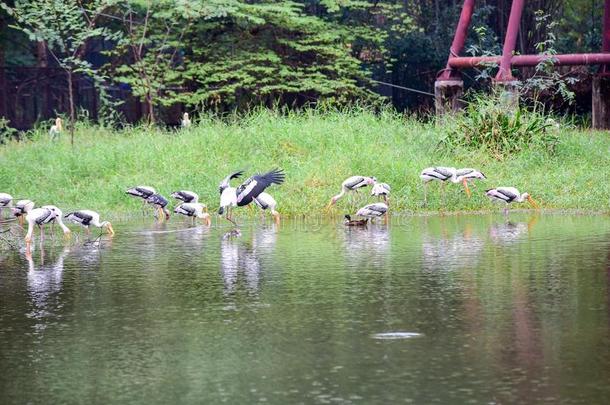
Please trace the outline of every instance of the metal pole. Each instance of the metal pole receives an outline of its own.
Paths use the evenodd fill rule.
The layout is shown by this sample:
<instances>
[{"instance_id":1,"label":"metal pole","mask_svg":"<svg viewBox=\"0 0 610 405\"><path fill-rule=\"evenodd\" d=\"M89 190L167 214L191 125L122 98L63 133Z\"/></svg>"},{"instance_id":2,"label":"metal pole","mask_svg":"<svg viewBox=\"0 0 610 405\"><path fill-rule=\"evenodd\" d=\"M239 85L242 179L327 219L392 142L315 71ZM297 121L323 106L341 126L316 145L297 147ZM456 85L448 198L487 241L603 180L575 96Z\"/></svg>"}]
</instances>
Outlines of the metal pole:
<instances>
[{"instance_id":1,"label":"metal pole","mask_svg":"<svg viewBox=\"0 0 610 405\"><path fill-rule=\"evenodd\" d=\"M500 67L495 79L497 81L510 81L514 80L511 71L511 60L515 47L519 30L519 26L524 5L525 0L513 0L510 13L507 30L504 43L502 57L501 56Z\"/></svg>"},{"instance_id":2,"label":"metal pole","mask_svg":"<svg viewBox=\"0 0 610 405\"><path fill-rule=\"evenodd\" d=\"M450 50L450 54L448 60L452 57L458 56L463 50L469 27L475 4L475 0L464 0L464 2L459 20ZM439 76L437 80L448 80L455 79L456 73L447 63L446 67Z\"/></svg>"},{"instance_id":3,"label":"metal pole","mask_svg":"<svg viewBox=\"0 0 610 405\"><path fill-rule=\"evenodd\" d=\"M602 53L610 53L610 0L605 0L604 12L603 19L602 44ZM606 76L610 76L610 64L606 64L600 67L599 74Z\"/></svg>"}]
</instances>

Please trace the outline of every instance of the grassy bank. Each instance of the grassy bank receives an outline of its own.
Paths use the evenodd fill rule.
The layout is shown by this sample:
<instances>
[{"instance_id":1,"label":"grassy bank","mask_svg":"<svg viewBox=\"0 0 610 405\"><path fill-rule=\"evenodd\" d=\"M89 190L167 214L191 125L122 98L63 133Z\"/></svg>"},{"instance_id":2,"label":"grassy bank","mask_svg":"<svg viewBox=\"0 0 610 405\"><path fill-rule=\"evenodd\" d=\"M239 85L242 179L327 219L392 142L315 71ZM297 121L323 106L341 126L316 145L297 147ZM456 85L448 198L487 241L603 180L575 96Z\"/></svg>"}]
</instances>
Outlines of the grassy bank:
<instances>
[{"instance_id":1,"label":"grassy bank","mask_svg":"<svg viewBox=\"0 0 610 405\"><path fill-rule=\"evenodd\" d=\"M280 167L286 170L287 180L284 185L270 189L284 215L318 214L346 177L356 174L371 175L391 185L393 210L406 212L422 210L422 190L418 175L423 167L438 165L479 168L487 175L488 181L476 183L471 200L465 197L461 188L456 185L448 186L447 207L451 210L467 210L496 209L482 193L485 188L504 185L527 191L546 208L571 208L610 211L610 137L608 133L559 129L560 142L554 155L538 150L524 151L510 158L499 160L482 151L456 150L449 153L435 148L447 129L389 113L375 114L360 111L348 113L331 113L309 112L284 116L270 112L261 112L236 120L204 120L187 131L163 131L154 129L136 128L115 132L106 129L82 126L77 131L73 149L66 133L59 142L51 143L43 133L36 140L0 146L0 192L7 192L18 198L30 198L39 204L54 203L65 210L88 208L115 215L138 211L140 202L123 194L126 188L140 184L155 186L164 196L177 189L189 189L197 192L213 210L219 206L218 184L225 175L235 169L246 168L248 173ZM441 208L438 185L430 186L428 211ZM344 212L346 200L339 202L339 211Z\"/></svg>"}]
</instances>

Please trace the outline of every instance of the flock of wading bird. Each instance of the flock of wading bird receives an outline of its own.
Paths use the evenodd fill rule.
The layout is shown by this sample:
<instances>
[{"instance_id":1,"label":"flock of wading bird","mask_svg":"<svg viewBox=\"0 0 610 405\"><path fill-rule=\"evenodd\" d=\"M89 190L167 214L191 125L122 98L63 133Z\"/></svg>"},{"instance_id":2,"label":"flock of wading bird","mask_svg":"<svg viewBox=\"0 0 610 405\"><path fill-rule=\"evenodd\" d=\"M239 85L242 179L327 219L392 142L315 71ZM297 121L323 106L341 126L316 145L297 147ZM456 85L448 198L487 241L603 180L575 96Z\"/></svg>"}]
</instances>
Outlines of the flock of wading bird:
<instances>
[{"instance_id":1,"label":"flock of wading bird","mask_svg":"<svg viewBox=\"0 0 610 405\"><path fill-rule=\"evenodd\" d=\"M0 192L0 209L11 209L13 217L17 218L21 226L26 221L29 226L24 240L28 246L31 242L35 226L40 229L41 241L44 237L44 225L57 223L66 237L70 237L70 229L64 224L63 219L83 226L89 235L91 226L106 230L110 235L114 235L112 224L107 221L101 221L98 213L91 210L80 210L65 214L55 205L45 205L36 209L34 201L22 199L13 204L13 196ZM242 176L243 170L232 173L223 179L219 186L220 207L217 213L238 227L231 214L234 207L246 206L253 202L263 211L268 210L276 223L280 223L280 215L276 208L277 204L274 198L264 191L272 185L281 185L286 177L281 169L274 169L266 173L253 175L237 187L231 187L230 182ZM352 219L351 215L345 215L344 225L349 226L366 226L368 222L383 217L387 222L389 207L389 197L391 189L388 184L379 182L375 177L359 176L351 176L342 183L340 193L332 197L326 209L330 209L340 199L348 193L358 193L363 187L372 186L371 195L383 200L363 206L356 213L357 219ZM470 168L458 169L450 167L431 167L423 170L420 175L424 188L424 204L427 204L427 185L433 181L440 182L443 205L445 198L445 183L462 183L466 193L470 197L469 181L487 179L482 172ZM196 219L201 219L205 225L210 226L211 218L206 205L199 202L199 196L194 192L186 190L172 192L171 196L180 202L174 209L174 213L191 218L194 225ZM149 205L155 207L155 216L160 222L170 219L169 201L152 187L146 186L137 186L126 190L127 195L142 199L144 206ZM504 215L508 214L509 203L529 201L534 208L539 208L528 193L521 194L515 187L499 187L486 190L486 195L493 201L505 204ZM237 229L234 235L240 234Z\"/></svg>"}]
</instances>

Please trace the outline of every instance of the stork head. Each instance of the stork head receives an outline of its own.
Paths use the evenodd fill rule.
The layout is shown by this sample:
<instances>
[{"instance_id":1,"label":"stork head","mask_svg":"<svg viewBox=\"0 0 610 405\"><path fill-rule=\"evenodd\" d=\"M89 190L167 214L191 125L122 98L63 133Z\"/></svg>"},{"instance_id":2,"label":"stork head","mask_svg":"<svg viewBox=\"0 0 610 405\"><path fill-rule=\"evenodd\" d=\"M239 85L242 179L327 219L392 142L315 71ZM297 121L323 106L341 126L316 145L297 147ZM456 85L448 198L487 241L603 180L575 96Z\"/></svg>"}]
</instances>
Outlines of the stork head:
<instances>
[{"instance_id":1,"label":"stork head","mask_svg":"<svg viewBox=\"0 0 610 405\"><path fill-rule=\"evenodd\" d=\"M531 206L538 210L539 206L528 193L523 193L521 197L523 200L527 200Z\"/></svg>"},{"instance_id":2,"label":"stork head","mask_svg":"<svg viewBox=\"0 0 610 405\"><path fill-rule=\"evenodd\" d=\"M115 234L112 225L109 221L105 221L101 224L103 229L104 228L105 228L108 234L112 236Z\"/></svg>"},{"instance_id":3,"label":"stork head","mask_svg":"<svg viewBox=\"0 0 610 405\"><path fill-rule=\"evenodd\" d=\"M378 180L374 177L369 177L367 181L367 184L371 185L376 183L377 181Z\"/></svg>"}]
</instances>

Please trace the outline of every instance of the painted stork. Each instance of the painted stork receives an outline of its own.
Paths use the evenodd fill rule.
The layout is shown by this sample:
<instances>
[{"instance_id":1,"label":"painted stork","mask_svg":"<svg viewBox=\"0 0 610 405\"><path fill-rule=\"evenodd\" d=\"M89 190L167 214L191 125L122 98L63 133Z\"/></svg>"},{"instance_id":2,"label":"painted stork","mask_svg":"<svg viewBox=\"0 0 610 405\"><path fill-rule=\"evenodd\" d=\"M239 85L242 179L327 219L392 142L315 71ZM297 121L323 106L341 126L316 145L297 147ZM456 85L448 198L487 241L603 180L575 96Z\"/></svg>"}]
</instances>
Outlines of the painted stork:
<instances>
[{"instance_id":1,"label":"painted stork","mask_svg":"<svg viewBox=\"0 0 610 405\"><path fill-rule=\"evenodd\" d=\"M162 219L164 216L167 221L170 217L170 213L166 207L168 204L168 200L160 194L153 194L146 199L146 203L153 205L156 209L158 213L158 219Z\"/></svg>"},{"instance_id":2,"label":"painted stork","mask_svg":"<svg viewBox=\"0 0 610 405\"><path fill-rule=\"evenodd\" d=\"M18 218L20 225L23 225L25 215L35 207L35 203L30 200L19 200L17 202L12 210L14 216Z\"/></svg>"},{"instance_id":3,"label":"painted stork","mask_svg":"<svg viewBox=\"0 0 610 405\"><path fill-rule=\"evenodd\" d=\"M198 203L183 203L174 208L174 213L186 216L191 217L194 225L195 218L203 219L202 220L207 226L211 226L211 219L209 213L207 213L207 208L204 204Z\"/></svg>"},{"instance_id":4,"label":"painted stork","mask_svg":"<svg viewBox=\"0 0 610 405\"><path fill-rule=\"evenodd\" d=\"M143 206L141 207L146 207L146 199L155 194L156 194L156 190L152 187L146 186L136 186L126 190L126 194L137 198L141 198ZM144 215L144 209L143 212Z\"/></svg>"},{"instance_id":5,"label":"painted stork","mask_svg":"<svg viewBox=\"0 0 610 405\"><path fill-rule=\"evenodd\" d=\"M49 131L49 135L51 140L55 140L58 139L61 134L62 130L63 132L62 119L58 116L55 121L55 124L51 127Z\"/></svg>"},{"instance_id":6,"label":"painted stork","mask_svg":"<svg viewBox=\"0 0 610 405\"><path fill-rule=\"evenodd\" d=\"M276 209L277 203L273 197L269 194L265 192L261 192L255 199L254 197L254 202L263 210L269 210L274 219L275 223L279 225L280 221L280 214Z\"/></svg>"},{"instance_id":7,"label":"painted stork","mask_svg":"<svg viewBox=\"0 0 610 405\"><path fill-rule=\"evenodd\" d=\"M378 218L384 216L387 221L388 206L384 203L379 202L375 203L369 204L361 208L357 211L356 215L361 217L373 219Z\"/></svg>"},{"instance_id":8,"label":"painted stork","mask_svg":"<svg viewBox=\"0 0 610 405\"><path fill-rule=\"evenodd\" d=\"M471 194L470 190L468 186L468 181L477 179L480 180L485 180L486 176L481 172L475 169L469 168L463 168L461 169L457 169L455 175L455 180L451 180L456 183L462 183L469 198L470 198Z\"/></svg>"},{"instance_id":9,"label":"painted stork","mask_svg":"<svg viewBox=\"0 0 610 405\"><path fill-rule=\"evenodd\" d=\"M170 196L185 203L198 203L199 199L199 198L198 194L191 191L186 190L182 190L178 191L172 192Z\"/></svg>"},{"instance_id":10,"label":"painted stork","mask_svg":"<svg viewBox=\"0 0 610 405\"><path fill-rule=\"evenodd\" d=\"M486 194L492 201L506 204L504 210L504 214L507 215L508 211L509 204L515 202L521 203L527 200L535 209L539 208L538 204L536 203L528 193L520 193L517 188L511 187L499 187L495 188L486 190Z\"/></svg>"},{"instance_id":11,"label":"painted stork","mask_svg":"<svg viewBox=\"0 0 610 405\"><path fill-rule=\"evenodd\" d=\"M49 221L52 227L52 232L56 221L64 233L64 237L69 238L71 233L70 229L64 224L62 219L63 217L63 211L56 206L52 205L45 205L40 208L50 209L53 214L53 218Z\"/></svg>"},{"instance_id":12,"label":"painted stork","mask_svg":"<svg viewBox=\"0 0 610 405\"><path fill-rule=\"evenodd\" d=\"M0 193L0 216L2 213L3 209L9 208L11 205L13 198L10 194L4 193Z\"/></svg>"},{"instance_id":13,"label":"painted stork","mask_svg":"<svg viewBox=\"0 0 610 405\"><path fill-rule=\"evenodd\" d=\"M64 232L65 237L70 235L70 231L63 223L61 219L61 210L54 206L42 206L44 207L31 209L26 215L26 220L28 223L28 230L25 237L26 244L30 245L33 233L34 226L38 226L41 234L41 239L44 239L44 230L43 226L56 220Z\"/></svg>"},{"instance_id":14,"label":"painted stork","mask_svg":"<svg viewBox=\"0 0 610 405\"><path fill-rule=\"evenodd\" d=\"M100 216L97 212L89 210L80 210L78 211L72 212L63 216L67 219L82 226L86 229L87 234L90 234L90 226L94 226L98 228L105 229L109 235L113 236L115 233L111 224L109 221L104 221L100 222Z\"/></svg>"},{"instance_id":15,"label":"painted stork","mask_svg":"<svg viewBox=\"0 0 610 405\"><path fill-rule=\"evenodd\" d=\"M351 176L344 181L341 186L341 192L333 197L331 199L327 207L327 209L333 205L348 192L352 191L356 191L360 188L372 185L377 181L374 177L358 176Z\"/></svg>"},{"instance_id":16,"label":"painted stork","mask_svg":"<svg viewBox=\"0 0 610 405\"><path fill-rule=\"evenodd\" d=\"M346 214L344 217L344 225L347 226L366 226L368 222L368 218L362 219L352 219L350 215Z\"/></svg>"},{"instance_id":17,"label":"painted stork","mask_svg":"<svg viewBox=\"0 0 610 405\"><path fill-rule=\"evenodd\" d=\"M185 129L191 127L191 121L187 112L184 112L181 122L181 127Z\"/></svg>"},{"instance_id":18,"label":"painted stork","mask_svg":"<svg viewBox=\"0 0 610 405\"><path fill-rule=\"evenodd\" d=\"M389 205L389 196L391 189L391 187L386 183L380 183L376 181L375 182L372 189L371 195L373 196L382 197L385 203Z\"/></svg>"},{"instance_id":19,"label":"painted stork","mask_svg":"<svg viewBox=\"0 0 610 405\"><path fill-rule=\"evenodd\" d=\"M235 222L230 216L230 208L234 206L245 206L249 204L257 197L268 187L275 183L279 185L284 182L285 176L281 169L274 169L264 174L257 174L249 178L235 190L235 198L226 190L230 190L230 187L223 189L221 196L221 206L219 210L219 214L222 215L226 209L227 213L225 218L237 226ZM224 182L220 184L222 189ZM223 196L225 196L224 202L223 200Z\"/></svg>"},{"instance_id":20,"label":"painted stork","mask_svg":"<svg viewBox=\"0 0 610 405\"><path fill-rule=\"evenodd\" d=\"M230 217L230 209L237 206L237 189L230 186L230 181L235 178L238 178L243 175L243 171L239 171L232 173L223 179L219 186L220 198L220 207L218 212L221 216L226 210L227 219L235 224L235 223Z\"/></svg>"}]
</instances>

